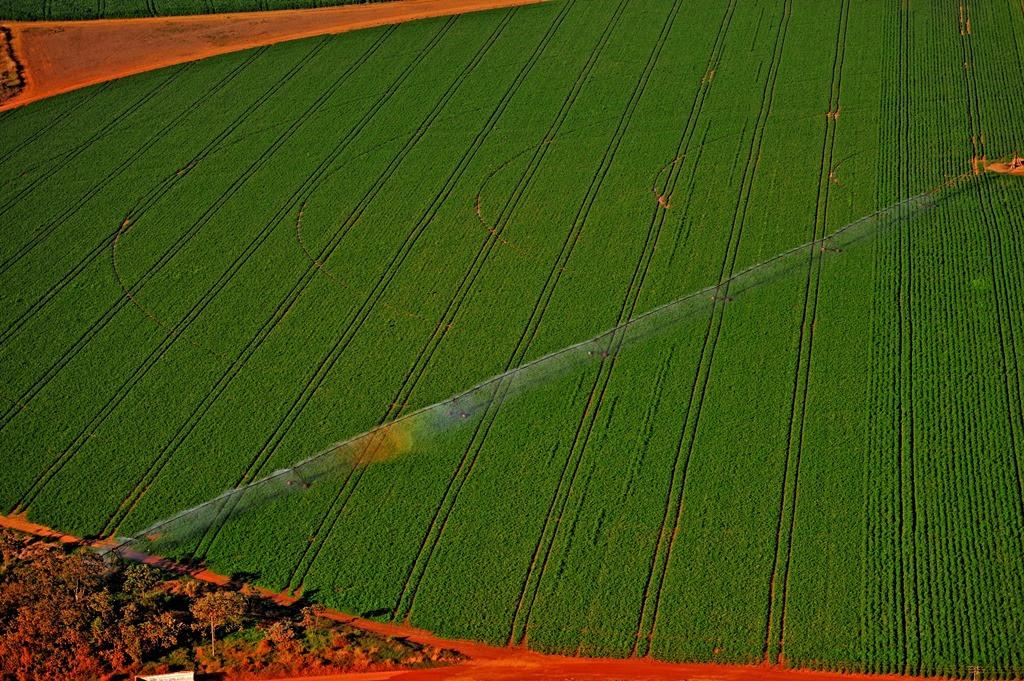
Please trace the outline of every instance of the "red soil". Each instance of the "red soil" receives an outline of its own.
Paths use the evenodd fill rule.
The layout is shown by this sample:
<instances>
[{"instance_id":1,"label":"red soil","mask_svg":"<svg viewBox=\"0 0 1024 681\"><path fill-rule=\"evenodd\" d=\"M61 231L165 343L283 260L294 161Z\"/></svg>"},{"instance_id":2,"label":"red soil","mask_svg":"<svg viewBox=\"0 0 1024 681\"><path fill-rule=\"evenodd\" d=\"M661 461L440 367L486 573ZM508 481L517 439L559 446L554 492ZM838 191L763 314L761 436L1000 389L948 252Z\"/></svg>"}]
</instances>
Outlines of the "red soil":
<instances>
[{"instance_id":1,"label":"red soil","mask_svg":"<svg viewBox=\"0 0 1024 681\"><path fill-rule=\"evenodd\" d=\"M330 676L304 677L301 681L383 681L387 680L424 681L443 679L461 679L483 681L613 681L679 681L686 679L705 681L917 681L912 676L851 674L790 669L778 666L729 665L708 663L668 663L645 658L614 659L570 657L538 653L517 647L504 647L464 640L446 639L408 625L378 622L327 610L323 616L384 636L399 637L434 647L456 650L471 659L453 666L380 672L344 673ZM131 551L122 551L122 557L192 576L197 579L222 586L230 582L228 577L206 570L196 570L162 558ZM90 545L80 539L28 521L25 516L0 516L0 526L69 543ZM281 604L293 604L296 598L257 587L260 594ZM93 548L103 548L104 542L90 544ZM299 681L299 679L280 679L277 681Z\"/></svg>"},{"instance_id":2,"label":"red soil","mask_svg":"<svg viewBox=\"0 0 1024 681\"><path fill-rule=\"evenodd\" d=\"M1019 176L1024 176L1024 157L1014 155L1009 161L998 160L990 162L984 157L974 157L971 161L974 174L978 175L984 172L991 172Z\"/></svg>"},{"instance_id":3,"label":"red soil","mask_svg":"<svg viewBox=\"0 0 1024 681\"><path fill-rule=\"evenodd\" d=\"M297 39L442 16L541 2L546 0L397 0L393 2L363 4L315 9L132 19L107 19L79 21L12 22L4 24L11 30L14 53L24 70L26 84L21 93L0 105L1 111L90 85L159 68L225 53Z\"/></svg>"},{"instance_id":4,"label":"red soil","mask_svg":"<svg viewBox=\"0 0 1024 681\"><path fill-rule=\"evenodd\" d=\"M998 162L988 163L985 167L986 171L1019 176L1024 176L1024 158L1016 156L1008 162Z\"/></svg>"}]
</instances>

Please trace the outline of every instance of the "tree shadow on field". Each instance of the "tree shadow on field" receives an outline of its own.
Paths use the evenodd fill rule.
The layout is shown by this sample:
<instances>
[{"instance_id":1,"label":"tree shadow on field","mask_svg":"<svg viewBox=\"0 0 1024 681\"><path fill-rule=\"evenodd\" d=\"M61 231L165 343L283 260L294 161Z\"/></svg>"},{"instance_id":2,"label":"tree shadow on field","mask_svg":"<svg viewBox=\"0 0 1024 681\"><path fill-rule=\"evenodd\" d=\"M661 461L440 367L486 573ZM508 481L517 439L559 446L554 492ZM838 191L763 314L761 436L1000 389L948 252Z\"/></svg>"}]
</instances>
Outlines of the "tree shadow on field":
<instances>
[{"instance_id":1,"label":"tree shadow on field","mask_svg":"<svg viewBox=\"0 0 1024 681\"><path fill-rule=\"evenodd\" d=\"M362 612L359 617L366 619L378 620L385 619L391 619L393 612L392 608L380 608Z\"/></svg>"},{"instance_id":2,"label":"tree shadow on field","mask_svg":"<svg viewBox=\"0 0 1024 681\"><path fill-rule=\"evenodd\" d=\"M299 609L315 605L320 592L318 588L310 588L312 589L303 590L293 604L295 608Z\"/></svg>"},{"instance_id":3,"label":"tree shadow on field","mask_svg":"<svg viewBox=\"0 0 1024 681\"><path fill-rule=\"evenodd\" d=\"M229 585L233 588L239 589L244 585L249 585L257 583L261 575L259 572L247 571L240 571L236 572L232 572L229 577Z\"/></svg>"}]
</instances>

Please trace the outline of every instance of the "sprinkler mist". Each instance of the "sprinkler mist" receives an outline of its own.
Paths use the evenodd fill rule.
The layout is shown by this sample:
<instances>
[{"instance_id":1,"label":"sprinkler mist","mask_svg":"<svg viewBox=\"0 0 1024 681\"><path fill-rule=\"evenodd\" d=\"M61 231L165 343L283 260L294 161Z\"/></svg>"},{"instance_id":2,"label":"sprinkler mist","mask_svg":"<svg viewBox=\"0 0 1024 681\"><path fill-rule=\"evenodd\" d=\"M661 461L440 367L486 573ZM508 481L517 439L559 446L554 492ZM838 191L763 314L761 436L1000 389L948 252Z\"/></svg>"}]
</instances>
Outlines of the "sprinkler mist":
<instances>
[{"instance_id":1,"label":"sprinkler mist","mask_svg":"<svg viewBox=\"0 0 1024 681\"><path fill-rule=\"evenodd\" d=\"M132 552L152 543L164 551L191 540L208 529L281 497L301 494L315 486L335 483L354 469L397 457L411 450L417 440L466 424L488 409L577 368L614 357L629 345L656 335L715 305L729 304L736 297L818 259L840 257L845 250L889 232L948 197L979 176L967 173L930 190L906 199L850 223L817 240L807 242L751 266L722 281L665 303L588 339L550 353L488 379L442 401L423 407L358 435L333 444L287 468L280 469L252 482L227 490L216 497L157 522L131 536L114 538L103 551Z\"/></svg>"}]
</instances>

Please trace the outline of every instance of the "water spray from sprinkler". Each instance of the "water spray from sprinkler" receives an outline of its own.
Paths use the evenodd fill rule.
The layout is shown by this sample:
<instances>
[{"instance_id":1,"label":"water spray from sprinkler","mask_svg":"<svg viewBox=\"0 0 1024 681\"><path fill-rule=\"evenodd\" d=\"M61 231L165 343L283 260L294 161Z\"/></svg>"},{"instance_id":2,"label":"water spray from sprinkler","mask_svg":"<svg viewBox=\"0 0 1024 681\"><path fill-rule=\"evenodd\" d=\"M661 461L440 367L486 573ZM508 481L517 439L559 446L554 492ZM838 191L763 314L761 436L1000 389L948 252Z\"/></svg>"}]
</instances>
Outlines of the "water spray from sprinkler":
<instances>
[{"instance_id":1,"label":"water spray from sprinkler","mask_svg":"<svg viewBox=\"0 0 1024 681\"><path fill-rule=\"evenodd\" d=\"M186 542L215 525L284 496L303 493L325 481L337 481L340 474L406 453L420 436L462 426L484 412L576 368L616 355L629 345L661 333L713 305L731 302L740 294L774 280L788 272L807 265L807 259L839 255L851 247L892 230L910 218L932 208L944 191L947 197L971 180L982 177L968 173L931 190L918 194L848 224L822 238L807 242L749 267L728 278L665 303L590 338L545 355L483 381L451 397L409 413L363 433L331 445L289 467L275 471L262 478L223 492L214 498L159 521L128 537L114 539L106 551L127 552L147 541L166 548Z\"/></svg>"}]
</instances>

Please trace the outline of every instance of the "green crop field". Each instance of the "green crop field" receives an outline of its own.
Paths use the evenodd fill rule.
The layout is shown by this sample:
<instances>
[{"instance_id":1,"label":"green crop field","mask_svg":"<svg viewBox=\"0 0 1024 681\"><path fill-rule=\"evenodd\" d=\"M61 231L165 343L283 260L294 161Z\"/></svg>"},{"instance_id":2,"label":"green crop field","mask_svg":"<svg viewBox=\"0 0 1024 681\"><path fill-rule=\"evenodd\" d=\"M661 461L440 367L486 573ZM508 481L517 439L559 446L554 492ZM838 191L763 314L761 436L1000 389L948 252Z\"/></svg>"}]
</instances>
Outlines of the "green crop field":
<instances>
[{"instance_id":1,"label":"green crop field","mask_svg":"<svg viewBox=\"0 0 1024 681\"><path fill-rule=\"evenodd\" d=\"M953 179L930 207L842 253L814 257L731 300L724 297L616 354L555 376L472 420L411 444L411 450L214 524L180 552L279 589L297 590L343 611L414 624L442 634L579 655L780 664L798 667L962 676L979 664L988 676L1024 676L1024 177L971 174L973 157L1008 157L1024 148L1024 8L1018 0L777 2L646 0L555 0L549 3L282 44L143 74L0 114L0 458L0 507L75 534L120 537L352 436L582 339Z\"/></svg>"},{"instance_id":2,"label":"green crop field","mask_svg":"<svg viewBox=\"0 0 1024 681\"><path fill-rule=\"evenodd\" d=\"M28 21L33 20L69 20L184 15L322 7L373 2L380 2L385 0L159 0L0 0L0 20Z\"/></svg>"}]
</instances>

